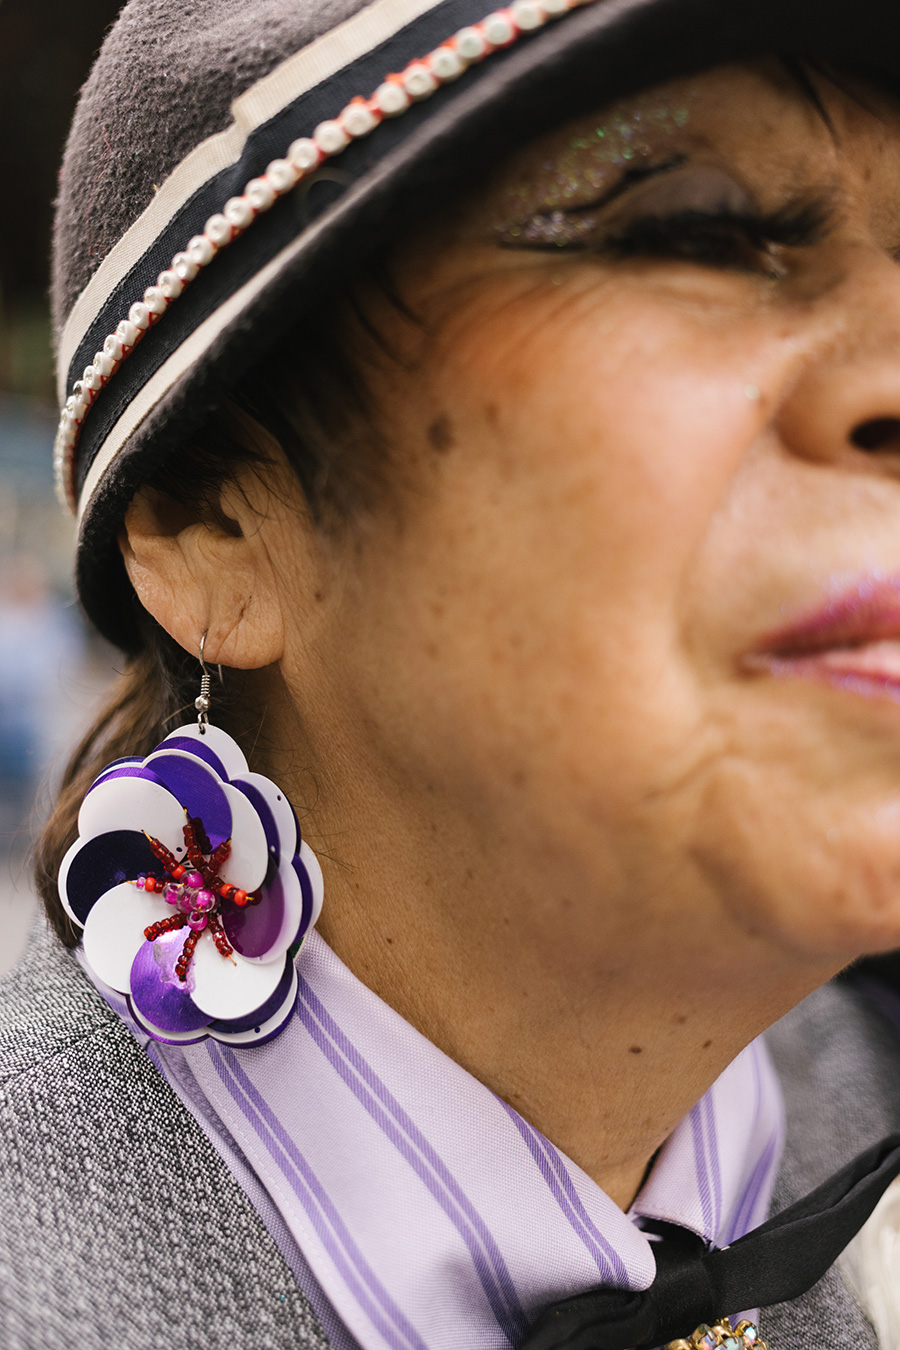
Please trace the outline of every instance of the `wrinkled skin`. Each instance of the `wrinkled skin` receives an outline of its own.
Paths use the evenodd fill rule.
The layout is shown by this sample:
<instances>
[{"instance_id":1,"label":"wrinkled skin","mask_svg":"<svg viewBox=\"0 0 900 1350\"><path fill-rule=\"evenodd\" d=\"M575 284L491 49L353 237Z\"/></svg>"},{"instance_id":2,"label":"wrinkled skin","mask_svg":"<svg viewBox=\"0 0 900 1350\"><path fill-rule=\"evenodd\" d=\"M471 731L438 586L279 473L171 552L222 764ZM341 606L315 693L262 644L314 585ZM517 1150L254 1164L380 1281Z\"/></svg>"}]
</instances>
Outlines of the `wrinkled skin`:
<instances>
[{"instance_id":1,"label":"wrinkled skin","mask_svg":"<svg viewBox=\"0 0 900 1350\"><path fill-rule=\"evenodd\" d=\"M879 678L835 678L833 669L773 660L774 633L870 576L900 576L900 111L883 95L812 75L827 116L776 61L714 71L646 93L528 146L475 193L406 240L394 264L399 291L423 323L411 324L374 293L366 302L397 360L373 349L365 359L395 482L391 498L335 537L316 532L286 471L222 494L240 533L173 515L148 491L130 508L123 550L139 597L189 651L208 626L207 657L252 670L269 707L270 771L310 810L305 827L327 870L322 932L356 973L431 1038L531 1119L625 1205L655 1148L738 1050L807 992L860 953L900 946L900 678L890 678L900 642L865 651ZM744 217L777 215L766 237Z\"/></svg>"}]
</instances>

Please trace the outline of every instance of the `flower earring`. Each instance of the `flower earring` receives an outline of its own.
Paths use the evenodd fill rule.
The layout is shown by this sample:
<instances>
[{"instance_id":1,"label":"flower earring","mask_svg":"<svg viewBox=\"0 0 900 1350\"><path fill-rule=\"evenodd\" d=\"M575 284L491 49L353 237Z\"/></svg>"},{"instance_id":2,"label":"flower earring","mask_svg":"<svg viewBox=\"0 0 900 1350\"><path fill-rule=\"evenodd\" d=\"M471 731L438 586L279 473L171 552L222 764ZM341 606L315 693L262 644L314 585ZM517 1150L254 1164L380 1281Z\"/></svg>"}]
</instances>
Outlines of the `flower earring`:
<instances>
[{"instance_id":1,"label":"flower earring","mask_svg":"<svg viewBox=\"0 0 900 1350\"><path fill-rule=\"evenodd\" d=\"M83 954L90 971L103 983L126 996L134 1019L155 1041L190 1045L209 1037L236 1046L262 1044L280 1033L292 1015L297 995L296 953L320 914L323 892L322 874L316 856L302 839L296 816L285 794L271 780L252 772L233 738L209 723L210 679L204 659L206 632L200 642L201 690L196 702L197 722L172 731L146 758L124 758L107 766L90 787L78 815L79 836L63 860L58 883L63 907L83 933Z\"/></svg>"}]
</instances>

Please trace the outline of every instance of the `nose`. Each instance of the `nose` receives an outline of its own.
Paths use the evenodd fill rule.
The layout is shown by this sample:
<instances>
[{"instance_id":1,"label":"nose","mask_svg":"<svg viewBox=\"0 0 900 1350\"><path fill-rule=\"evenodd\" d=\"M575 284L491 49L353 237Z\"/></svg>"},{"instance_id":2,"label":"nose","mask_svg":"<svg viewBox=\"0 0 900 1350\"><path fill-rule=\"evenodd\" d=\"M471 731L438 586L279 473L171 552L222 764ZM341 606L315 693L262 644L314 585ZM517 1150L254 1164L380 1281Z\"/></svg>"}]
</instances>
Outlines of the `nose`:
<instances>
[{"instance_id":1,"label":"nose","mask_svg":"<svg viewBox=\"0 0 900 1350\"><path fill-rule=\"evenodd\" d=\"M785 399L776 421L781 438L788 451L805 459L900 476L900 266L879 250L859 250L840 284L827 300L827 317Z\"/></svg>"}]
</instances>

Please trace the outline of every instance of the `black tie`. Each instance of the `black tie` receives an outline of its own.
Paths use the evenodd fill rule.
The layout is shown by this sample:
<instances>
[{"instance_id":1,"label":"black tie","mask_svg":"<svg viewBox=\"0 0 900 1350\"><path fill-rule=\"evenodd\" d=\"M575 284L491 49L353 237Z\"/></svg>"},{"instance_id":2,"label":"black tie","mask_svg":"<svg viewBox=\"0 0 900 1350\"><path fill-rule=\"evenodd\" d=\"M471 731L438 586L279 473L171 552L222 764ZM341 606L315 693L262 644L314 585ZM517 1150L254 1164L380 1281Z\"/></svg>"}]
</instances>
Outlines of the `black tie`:
<instances>
[{"instance_id":1,"label":"black tie","mask_svg":"<svg viewBox=\"0 0 900 1350\"><path fill-rule=\"evenodd\" d=\"M702 1238L666 1225L666 1236L654 1245L658 1274L648 1291L635 1292L598 1288L548 1306L538 1317L519 1350L629 1350L660 1346L678 1338L689 1338L698 1326L750 1308L772 1305L801 1296L823 1276L871 1214L888 1185L900 1171L900 1135L892 1135L860 1155L805 1198L724 1249L707 1250Z\"/></svg>"}]
</instances>

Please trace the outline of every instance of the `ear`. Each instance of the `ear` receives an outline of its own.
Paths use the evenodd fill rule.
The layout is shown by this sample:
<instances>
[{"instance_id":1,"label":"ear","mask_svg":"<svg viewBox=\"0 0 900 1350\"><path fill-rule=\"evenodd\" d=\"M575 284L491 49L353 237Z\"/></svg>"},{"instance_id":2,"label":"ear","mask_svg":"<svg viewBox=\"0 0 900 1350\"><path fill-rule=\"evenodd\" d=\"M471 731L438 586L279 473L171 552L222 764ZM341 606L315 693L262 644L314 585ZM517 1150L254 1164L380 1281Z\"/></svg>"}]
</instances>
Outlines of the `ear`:
<instances>
[{"instance_id":1,"label":"ear","mask_svg":"<svg viewBox=\"0 0 900 1350\"><path fill-rule=\"evenodd\" d=\"M213 516L185 506L165 494L148 487L141 489L128 508L119 540L126 570L141 604L185 650L196 654L203 631L208 632L205 648L206 660L240 669L259 668L280 660L285 647L283 572L272 563L279 555L278 532L283 529L286 504L281 481L277 493L271 492L256 468L238 471L235 481L222 488L219 511ZM305 514L293 474L291 485L301 516ZM294 515L294 534L302 532Z\"/></svg>"}]
</instances>

